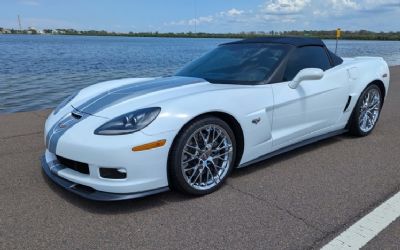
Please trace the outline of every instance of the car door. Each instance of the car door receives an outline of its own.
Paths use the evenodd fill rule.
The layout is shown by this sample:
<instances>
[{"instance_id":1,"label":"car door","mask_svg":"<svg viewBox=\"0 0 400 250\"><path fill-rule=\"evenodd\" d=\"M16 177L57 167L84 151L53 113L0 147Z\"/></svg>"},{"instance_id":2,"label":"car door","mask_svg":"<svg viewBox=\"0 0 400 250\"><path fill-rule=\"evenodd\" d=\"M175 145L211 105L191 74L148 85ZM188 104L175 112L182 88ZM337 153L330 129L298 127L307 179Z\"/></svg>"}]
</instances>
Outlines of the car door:
<instances>
[{"instance_id":1,"label":"car door","mask_svg":"<svg viewBox=\"0 0 400 250\"><path fill-rule=\"evenodd\" d=\"M295 49L289 56L283 76L283 82L272 84L274 99L273 124L272 126L273 150L281 148L312 137L337 129L335 126L342 114L348 98L348 81L346 71L342 70L338 67L332 68L330 60L324 47L318 46L307 46ZM301 70L307 68L319 68L325 71L322 78L318 80L308 80L302 81L294 90L287 85L296 75Z\"/></svg>"}]
</instances>

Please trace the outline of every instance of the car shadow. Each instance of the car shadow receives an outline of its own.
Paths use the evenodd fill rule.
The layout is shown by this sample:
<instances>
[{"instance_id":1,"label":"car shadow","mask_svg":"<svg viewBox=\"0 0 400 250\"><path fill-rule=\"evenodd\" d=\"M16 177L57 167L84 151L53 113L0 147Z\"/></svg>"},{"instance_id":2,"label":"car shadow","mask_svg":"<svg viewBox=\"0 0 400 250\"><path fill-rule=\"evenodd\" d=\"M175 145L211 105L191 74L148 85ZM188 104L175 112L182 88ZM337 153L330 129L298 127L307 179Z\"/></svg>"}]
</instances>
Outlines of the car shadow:
<instances>
[{"instance_id":1,"label":"car shadow","mask_svg":"<svg viewBox=\"0 0 400 250\"><path fill-rule=\"evenodd\" d=\"M61 198L67 201L71 204L81 209L91 213L100 214L116 214L133 213L138 212L144 210L148 210L157 207L163 206L169 203L182 202L198 198L193 196L187 195L182 194L174 191L169 191L145 197L135 199L118 201L97 201L86 199L78 195L68 191L55 183L42 171L42 176L45 181L53 192Z\"/></svg>"},{"instance_id":2,"label":"car shadow","mask_svg":"<svg viewBox=\"0 0 400 250\"><path fill-rule=\"evenodd\" d=\"M195 199L199 199L200 197L185 195L175 191L170 191L149 196L130 200L114 201L98 201L88 200L66 190L56 184L42 171L43 178L54 193L71 204L81 209L91 213L102 214L116 214L133 213L166 205L169 203L184 202ZM352 136L345 134L326 139L273 157L261 162L253 164L247 167L234 170L229 178L237 178L241 176L251 174L264 169L278 163L319 148L331 145L346 139L352 139Z\"/></svg>"},{"instance_id":3,"label":"car shadow","mask_svg":"<svg viewBox=\"0 0 400 250\"><path fill-rule=\"evenodd\" d=\"M278 163L289 160L300 155L305 154L318 148L325 147L339 142L343 140L351 139L355 138L348 134L344 134L332 137L307 145L298 148L278 155L274 156L270 158L243 168L238 168L233 171L229 178L237 178L241 176L250 174L272 166Z\"/></svg>"}]
</instances>

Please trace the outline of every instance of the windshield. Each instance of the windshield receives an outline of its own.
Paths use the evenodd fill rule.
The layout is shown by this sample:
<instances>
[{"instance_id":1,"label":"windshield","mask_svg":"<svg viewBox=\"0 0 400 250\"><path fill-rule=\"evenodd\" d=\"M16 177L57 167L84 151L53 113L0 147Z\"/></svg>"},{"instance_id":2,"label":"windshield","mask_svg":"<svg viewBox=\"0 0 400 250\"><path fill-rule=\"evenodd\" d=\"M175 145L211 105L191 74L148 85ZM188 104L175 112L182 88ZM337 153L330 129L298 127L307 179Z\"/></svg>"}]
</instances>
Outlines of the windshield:
<instances>
[{"instance_id":1,"label":"windshield","mask_svg":"<svg viewBox=\"0 0 400 250\"><path fill-rule=\"evenodd\" d=\"M184 76L202 78L210 82L215 83L246 84L253 84L264 80L270 77L280 62L286 54L290 47L289 45L273 44L249 43L247 44L232 44L222 45L189 64L176 74L178 76Z\"/></svg>"}]
</instances>

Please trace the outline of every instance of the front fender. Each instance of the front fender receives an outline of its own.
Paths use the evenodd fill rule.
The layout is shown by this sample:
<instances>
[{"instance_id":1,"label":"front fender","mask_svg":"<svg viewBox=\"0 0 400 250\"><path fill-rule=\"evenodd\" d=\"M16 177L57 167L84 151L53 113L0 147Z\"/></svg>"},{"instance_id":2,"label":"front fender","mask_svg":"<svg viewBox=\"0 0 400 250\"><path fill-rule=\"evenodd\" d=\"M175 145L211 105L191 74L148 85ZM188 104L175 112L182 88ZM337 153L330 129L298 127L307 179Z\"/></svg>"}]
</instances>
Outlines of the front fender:
<instances>
[{"instance_id":1,"label":"front fender","mask_svg":"<svg viewBox=\"0 0 400 250\"><path fill-rule=\"evenodd\" d=\"M272 91L269 85L261 85L257 86L247 86L234 89L229 89L210 91L191 95L171 100L165 101L160 105L162 110L156 120L141 132L150 135L156 135L173 131L176 136L183 127L198 116L214 112L225 113L235 118L240 125L242 129L244 137L244 151L241 162L245 162L263 154L271 149L272 142L272 138L271 134L273 98Z\"/></svg>"}]
</instances>

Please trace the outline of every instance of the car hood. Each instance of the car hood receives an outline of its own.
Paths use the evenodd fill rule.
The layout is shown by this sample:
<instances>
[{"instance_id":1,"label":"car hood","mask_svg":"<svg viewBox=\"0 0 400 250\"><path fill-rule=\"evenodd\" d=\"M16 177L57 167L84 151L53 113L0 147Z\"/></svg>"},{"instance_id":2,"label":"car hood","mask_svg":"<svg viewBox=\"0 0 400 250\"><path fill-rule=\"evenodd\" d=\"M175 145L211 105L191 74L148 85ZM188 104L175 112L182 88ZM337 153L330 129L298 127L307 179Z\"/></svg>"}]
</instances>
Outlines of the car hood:
<instances>
[{"instance_id":1,"label":"car hood","mask_svg":"<svg viewBox=\"0 0 400 250\"><path fill-rule=\"evenodd\" d=\"M203 79L190 77L172 76L173 77L153 78L135 78L118 80L106 82L94 85L82 90L70 104L78 113L100 116L106 118L111 118L124 111L129 112L152 103L155 104L164 100L174 98L181 95L185 95L204 90L204 85L212 85ZM182 90L176 91L177 87Z\"/></svg>"}]
</instances>

